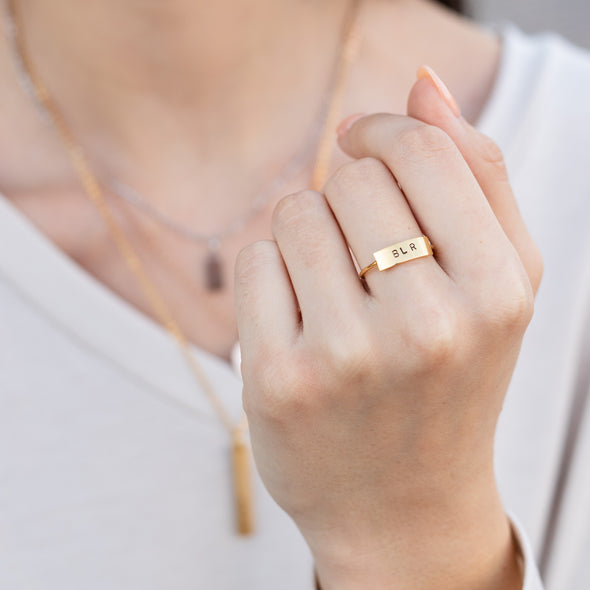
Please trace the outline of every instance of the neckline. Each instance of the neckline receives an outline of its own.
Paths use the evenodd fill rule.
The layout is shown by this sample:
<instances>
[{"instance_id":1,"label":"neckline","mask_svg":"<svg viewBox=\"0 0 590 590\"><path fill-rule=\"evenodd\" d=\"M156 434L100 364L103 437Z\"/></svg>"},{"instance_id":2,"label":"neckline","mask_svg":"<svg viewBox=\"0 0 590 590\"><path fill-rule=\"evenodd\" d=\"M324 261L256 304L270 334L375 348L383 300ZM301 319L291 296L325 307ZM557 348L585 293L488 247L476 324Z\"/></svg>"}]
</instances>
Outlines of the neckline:
<instances>
[{"instance_id":1,"label":"neckline","mask_svg":"<svg viewBox=\"0 0 590 590\"><path fill-rule=\"evenodd\" d=\"M0 276L8 280L32 305L85 347L92 350L122 370L136 382L158 395L202 417L215 420L223 428L210 404L186 364L175 343L166 330L109 289L78 265L52 242L4 196L0 194L0 230L5 244L18 244L19 257L13 256L15 248L0 248ZM192 351L215 387L218 394L233 419L237 421L241 414L241 380L226 361L194 345Z\"/></svg>"},{"instance_id":2,"label":"neckline","mask_svg":"<svg viewBox=\"0 0 590 590\"><path fill-rule=\"evenodd\" d=\"M86 347L97 353L153 392L207 419L218 420L205 395L195 381L172 338L161 326L110 290L77 264L54 244L6 198L0 194L0 226L4 244L18 244L19 258L12 256L15 248L0 248L0 275L12 283L29 302ZM475 125L486 133L493 130L503 115L497 111L506 108L508 71L520 66L513 63L513 37L520 33L513 25L505 25L498 30L502 46L497 75L491 92ZM191 348L214 385L220 398L234 420L238 420L242 410L241 397L241 380L226 361L198 347Z\"/></svg>"}]
</instances>

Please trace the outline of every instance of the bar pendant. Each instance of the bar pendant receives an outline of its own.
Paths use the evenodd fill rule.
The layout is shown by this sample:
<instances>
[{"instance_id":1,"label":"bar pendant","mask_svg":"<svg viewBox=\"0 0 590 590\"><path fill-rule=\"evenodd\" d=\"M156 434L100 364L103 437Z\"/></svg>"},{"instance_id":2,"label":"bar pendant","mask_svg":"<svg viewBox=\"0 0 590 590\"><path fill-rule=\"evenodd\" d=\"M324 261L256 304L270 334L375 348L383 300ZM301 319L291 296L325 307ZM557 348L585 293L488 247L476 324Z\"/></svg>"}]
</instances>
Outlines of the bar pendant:
<instances>
[{"instance_id":1,"label":"bar pendant","mask_svg":"<svg viewBox=\"0 0 590 590\"><path fill-rule=\"evenodd\" d=\"M251 462L249 447L245 441L242 429L238 428L233 432L232 443L232 454L233 476L237 531L241 535L251 535L254 531L254 515L252 481Z\"/></svg>"}]
</instances>

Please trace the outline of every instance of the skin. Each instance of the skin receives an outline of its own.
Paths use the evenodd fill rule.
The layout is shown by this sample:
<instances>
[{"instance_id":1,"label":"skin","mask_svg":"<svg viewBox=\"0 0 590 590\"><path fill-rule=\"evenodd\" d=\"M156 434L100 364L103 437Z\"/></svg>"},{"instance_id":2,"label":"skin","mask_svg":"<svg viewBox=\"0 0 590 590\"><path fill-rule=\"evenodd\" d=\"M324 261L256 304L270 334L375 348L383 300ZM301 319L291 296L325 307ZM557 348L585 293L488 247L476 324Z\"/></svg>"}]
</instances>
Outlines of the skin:
<instances>
[{"instance_id":1,"label":"skin","mask_svg":"<svg viewBox=\"0 0 590 590\"><path fill-rule=\"evenodd\" d=\"M366 35L345 101L344 112L395 112L360 119L339 140L343 151L323 192L299 191L270 206L223 250L227 260L235 259L236 315L231 291L213 296L191 281L195 257L191 248L112 201L118 215L192 341L225 357L239 330L243 354L244 396L258 468L271 494L297 523L313 553L323 588L508 589L521 587L515 549L496 488L491 455L496 422L531 311L541 272L541 261L516 208L499 149L470 126L484 104L497 67L499 46L488 34L424 1L368 1L363 14ZM177 219L195 219L205 227L223 225L263 179L301 143L323 87L344 12L342 2L280 3L269 0L222 0L218 2L100 2L85 4L68 0L23 0L28 43L38 68L97 166L140 189ZM94 211L84 200L59 145L18 91L4 45L0 51L0 77L8 106L0 116L0 189L78 263L149 315ZM426 232L437 254L382 273L370 272L366 291L358 279L346 243L364 266L373 250ZM457 119L428 79L413 84L415 69L427 62L447 81L465 115ZM158 255L165 250L178 264L174 275ZM219 43L219 29L233 43Z\"/></svg>"},{"instance_id":2,"label":"skin","mask_svg":"<svg viewBox=\"0 0 590 590\"><path fill-rule=\"evenodd\" d=\"M322 193L303 191L282 199L273 216L274 241L258 242L243 250L236 265L238 312L244 381L244 396L258 468L272 496L295 520L312 550L323 588L432 588L487 589L521 588L510 530L496 488L493 465L494 431L541 277L541 260L518 212L498 146L452 112L428 79L414 85L408 101L408 116L380 114L360 118L340 139L341 148L356 159L333 174ZM370 262L369 251L426 233L436 245L436 255L367 276L367 290L358 281L348 245L362 266Z\"/></svg>"},{"instance_id":3,"label":"skin","mask_svg":"<svg viewBox=\"0 0 590 590\"><path fill-rule=\"evenodd\" d=\"M326 86L347 1L341 0L277 2L273 0L165 1L104 0L80 3L75 0L21 0L26 39L36 66L98 170L129 183L173 218L200 230L224 227L247 208L253 197L305 141ZM449 83L467 118L475 119L487 98L497 67L499 48L496 38L435 5L419 0L366 0L361 17L364 36L344 100L342 115L361 111L405 113L407 94L419 64L428 63ZM0 189L61 248L108 287L148 315L151 311L125 269L106 229L81 191L59 141L43 122L18 84L4 38L0 35L0 85L3 100L0 117ZM205 249L174 235L112 198L111 204L191 341L226 359L237 337L233 296L233 265L239 249L260 238L271 238L271 213L280 197L305 187L309 181L308 170L284 188L246 228L223 244L226 290L212 295L204 289L200 268ZM349 159L337 150L332 165L332 172ZM219 29L230 42L219 43Z\"/></svg>"}]
</instances>

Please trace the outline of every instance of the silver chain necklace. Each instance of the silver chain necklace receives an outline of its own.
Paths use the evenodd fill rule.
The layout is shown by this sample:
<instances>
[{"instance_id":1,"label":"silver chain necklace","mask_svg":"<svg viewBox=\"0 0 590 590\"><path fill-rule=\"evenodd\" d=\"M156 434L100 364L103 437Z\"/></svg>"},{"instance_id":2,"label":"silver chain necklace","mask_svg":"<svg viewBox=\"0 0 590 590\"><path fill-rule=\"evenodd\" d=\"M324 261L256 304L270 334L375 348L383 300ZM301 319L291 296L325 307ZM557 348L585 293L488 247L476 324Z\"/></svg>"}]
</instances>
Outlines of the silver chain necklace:
<instances>
[{"instance_id":1,"label":"silver chain necklace","mask_svg":"<svg viewBox=\"0 0 590 590\"><path fill-rule=\"evenodd\" d=\"M223 273L222 262L220 253L222 242L228 238L239 233L256 215L262 211L273 198L280 194L281 189L300 174L308 166L315 145L318 140L323 127L327 105L323 104L319 114L314 122L311 132L302 149L293 156L282 169L278 176L252 199L249 208L240 216L234 219L223 228L213 232L199 232L188 226L178 223L152 204L135 189L116 179L110 179L106 183L112 194L120 198L167 229L173 232L180 237L205 246L207 250L203 265L204 271L205 283L208 289L213 291L223 288Z\"/></svg>"},{"instance_id":2,"label":"silver chain necklace","mask_svg":"<svg viewBox=\"0 0 590 590\"><path fill-rule=\"evenodd\" d=\"M328 108L328 97L335 72L333 72L321 103L321 106L308 135L308 139L303 146L286 164L278 175L261 191L254 196L247 210L224 227L214 232L199 232L190 227L177 222L153 205L133 188L118 180L101 178L101 182L112 193L178 236L206 247L206 255L200 263L206 288L212 292L224 288L222 262L220 250L223 241L241 231L272 199L278 195L280 190L298 175L308 165L324 126ZM5 28L11 47L11 57L21 86L46 122L50 123L50 116L42 102L38 100L33 83L20 57L17 48L17 31L15 23L10 12L3 2Z\"/></svg>"}]
</instances>

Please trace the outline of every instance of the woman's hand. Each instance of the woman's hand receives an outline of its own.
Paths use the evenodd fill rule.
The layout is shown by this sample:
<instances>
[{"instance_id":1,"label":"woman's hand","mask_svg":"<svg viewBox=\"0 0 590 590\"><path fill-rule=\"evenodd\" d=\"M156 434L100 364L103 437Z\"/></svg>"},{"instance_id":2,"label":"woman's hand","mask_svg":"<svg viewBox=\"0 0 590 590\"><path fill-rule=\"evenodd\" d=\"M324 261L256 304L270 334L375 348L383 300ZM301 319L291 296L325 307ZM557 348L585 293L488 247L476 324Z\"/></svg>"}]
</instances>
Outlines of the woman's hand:
<instances>
[{"instance_id":1,"label":"woman's hand","mask_svg":"<svg viewBox=\"0 0 590 590\"><path fill-rule=\"evenodd\" d=\"M518 212L498 148L450 110L430 79L419 80L411 91L407 116L377 114L356 120L340 139L340 146L355 159L336 172L321 193L306 191L285 197L276 208L273 223L274 241L256 242L241 252L235 269L245 403L258 470L274 499L292 516L312 550L323 588L398 588L509 589L520 585L508 523L496 490L493 466L493 445L496 423L533 307L532 301L541 276L541 260ZM359 279L348 248L363 267L372 261L371 253L394 243L423 235L430 237L436 256L415 260L382 272L371 270L366 276L367 290Z\"/></svg>"}]
</instances>

